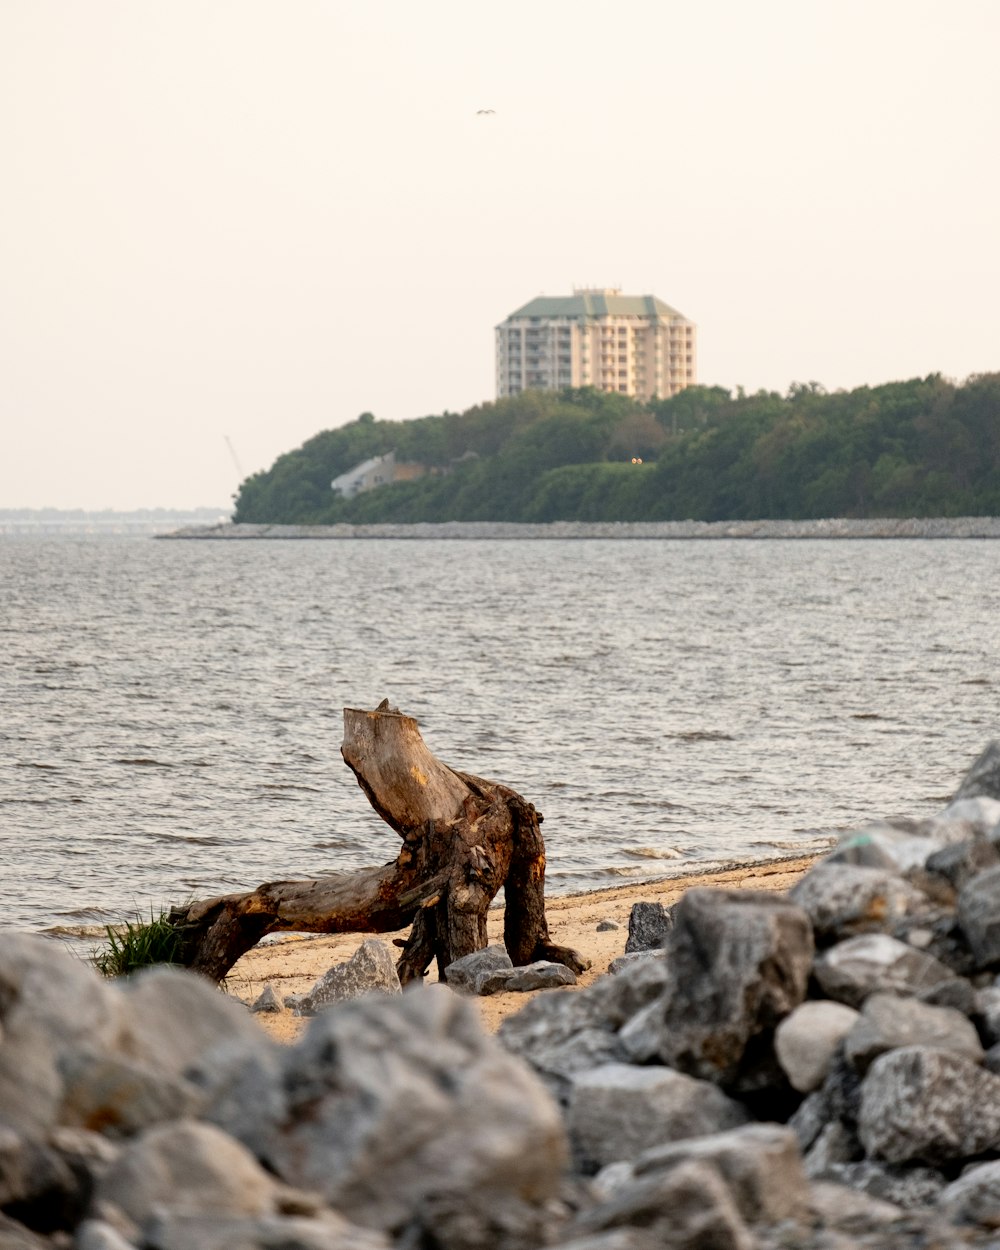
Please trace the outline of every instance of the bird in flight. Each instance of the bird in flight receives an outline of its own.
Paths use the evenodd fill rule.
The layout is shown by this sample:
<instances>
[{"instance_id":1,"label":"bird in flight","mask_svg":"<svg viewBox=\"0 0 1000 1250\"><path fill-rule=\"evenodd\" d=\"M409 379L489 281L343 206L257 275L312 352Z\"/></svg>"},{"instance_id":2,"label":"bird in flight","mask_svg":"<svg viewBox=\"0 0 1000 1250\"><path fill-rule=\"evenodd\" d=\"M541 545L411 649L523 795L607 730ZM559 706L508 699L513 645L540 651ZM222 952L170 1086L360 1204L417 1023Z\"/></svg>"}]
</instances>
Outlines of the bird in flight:
<instances>
[{"instance_id":1,"label":"bird in flight","mask_svg":"<svg viewBox=\"0 0 1000 1250\"><path fill-rule=\"evenodd\" d=\"M495 110L491 108L487 109L478 109L476 115L479 116L491 115L495 114Z\"/></svg>"}]
</instances>

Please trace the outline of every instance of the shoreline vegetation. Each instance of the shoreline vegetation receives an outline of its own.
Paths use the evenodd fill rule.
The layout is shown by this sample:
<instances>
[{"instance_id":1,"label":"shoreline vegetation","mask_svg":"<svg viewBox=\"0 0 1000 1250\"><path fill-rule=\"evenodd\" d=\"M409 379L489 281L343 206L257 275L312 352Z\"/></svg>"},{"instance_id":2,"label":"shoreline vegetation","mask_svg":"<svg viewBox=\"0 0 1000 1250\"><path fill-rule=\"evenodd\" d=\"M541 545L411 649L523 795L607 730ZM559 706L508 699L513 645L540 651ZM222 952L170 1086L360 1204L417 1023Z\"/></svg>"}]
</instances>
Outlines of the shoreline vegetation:
<instances>
[{"instance_id":1,"label":"shoreline vegetation","mask_svg":"<svg viewBox=\"0 0 1000 1250\"><path fill-rule=\"evenodd\" d=\"M509 540L556 539L681 540L759 539L807 540L846 539L1000 539L1000 517L877 518L836 518L805 520L610 522L561 521L544 523L474 522L303 525L232 523L185 527L156 537L187 540L313 540L394 539Z\"/></svg>"},{"instance_id":2,"label":"shoreline vegetation","mask_svg":"<svg viewBox=\"0 0 1000 1250\"><path fill-rule=\"evenodd\" d=\"M691 386L669 399L645 402L592 388L524 392L458 412L387 422L369 413L316 435L240 483L233 519L239 524L350 525L462 522L712 522L830 518L987 517L1000 515L1000 372L955 383L938 375L829 393L818 382L794 383L787 392L730 393L720 386Z\"/></svg>"}]
</instances>

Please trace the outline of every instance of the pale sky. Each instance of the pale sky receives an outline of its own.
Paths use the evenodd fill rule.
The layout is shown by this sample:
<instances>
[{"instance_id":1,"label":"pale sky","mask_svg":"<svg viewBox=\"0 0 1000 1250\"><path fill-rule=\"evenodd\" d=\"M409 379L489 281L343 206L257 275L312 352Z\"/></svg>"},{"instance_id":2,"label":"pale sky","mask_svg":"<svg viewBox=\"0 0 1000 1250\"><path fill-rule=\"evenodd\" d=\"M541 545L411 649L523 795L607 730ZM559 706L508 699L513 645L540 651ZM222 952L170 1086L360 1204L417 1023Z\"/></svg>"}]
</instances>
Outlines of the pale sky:
<instances>
[{"instance_id":1,"label":"pale sky","mask_svg":"<svg viewBox=\"0 0 1000 1250\"><path fill-rule=\"evenodd\" d=\"M493 327L528 299L589 284L658 295L698 324L700 382L785 391L793 381L818 381L833 390L938 372L955 379L1000 368L1000 2L986 0L505 0L0 0L0 507L184 507L227 504L241 479L316 433L369 412L391 420L464 409L495 396Z\"/></svg>"}]
</instances>

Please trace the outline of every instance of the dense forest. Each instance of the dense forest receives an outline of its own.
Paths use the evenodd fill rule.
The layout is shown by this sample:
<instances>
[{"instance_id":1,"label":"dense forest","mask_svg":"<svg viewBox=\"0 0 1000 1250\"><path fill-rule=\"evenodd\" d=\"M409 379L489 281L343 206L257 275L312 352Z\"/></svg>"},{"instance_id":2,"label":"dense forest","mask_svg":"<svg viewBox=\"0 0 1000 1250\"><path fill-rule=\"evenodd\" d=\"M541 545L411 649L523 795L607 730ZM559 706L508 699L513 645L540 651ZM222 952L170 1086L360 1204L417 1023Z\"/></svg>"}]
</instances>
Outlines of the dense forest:
<instances>
[{"instance_id":1,"label":"dense forest","mask_svg":"<svg viewBox=\"0 0 1000 1250\"><path fill-rule=\"evenodd\" d=\"M236 502L236 522L313 524L469 520L531 521L799 519L833 517L1000 515L1000 374L987 374L957 385L938 376L829 393L816 383L793 385L787 393L732 394L718 387L692 387L671 399L644 405L627 398L590 389L526 393L468 410L397 422L378 421L368 412L346 425L320 433L242 483ZM331 480L368 458L392 451L398 461L423 466L427 472L416 480L395 482L348 499L333 494Z\"/></svg>"}]
</instances>

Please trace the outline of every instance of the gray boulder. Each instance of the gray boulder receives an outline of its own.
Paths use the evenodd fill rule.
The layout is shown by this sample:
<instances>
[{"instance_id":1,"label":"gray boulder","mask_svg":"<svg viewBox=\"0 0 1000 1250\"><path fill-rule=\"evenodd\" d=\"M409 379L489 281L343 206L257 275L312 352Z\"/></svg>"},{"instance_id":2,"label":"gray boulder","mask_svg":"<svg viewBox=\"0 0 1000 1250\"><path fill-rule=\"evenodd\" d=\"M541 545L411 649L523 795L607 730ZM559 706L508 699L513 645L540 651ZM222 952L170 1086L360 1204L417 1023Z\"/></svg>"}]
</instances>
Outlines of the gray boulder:
<instances>
[{"instance_id":1,"label":"gray boulder","mask_svg":"<svg viewBox=\"0 0 1000 1250\"><path fill-rule=\"evenodd\" d=\"M183 1120L151 1128L133 1139L96 1185L95 1203L110 1203L141 1228L163 1211L181 1215L260 1216L274 1212L278 1185L246 1148L214 1126L190 1120Z\"/></svg>"},{"instance_id":2,"label":"gray boulder","mask_svg":"<svg viewBox=\"0 0 1000 1250\"><path fill-rule=\"evenodd\" d=\"M690 889L675 907L675 924L665 953L671 979L665 1000L662 1060L674 1068L725 1085L736 1081L749 1040L775 1028L805 997L813 951L812 931L806 912L785 899L761 892L730 890Z\"/></svg>"},{"instance_id":3,"label":"gray boulder","mask_svg":"<svg viewBox=\"0 0 1000 1250\"><path fill-rule=\"evenodd\" d=\"M928 857L926 864L927 871L943 879L955 891L960 891L972 878L989 869L1000 866L1000 845L983 834L978 834L970 839L946 846Z\"/></svg>"},{"instance_id":4,"label":"gray boulder","mask_svg":"<svg viewBox=\"0 0 1000 1250\"><path fill-rule=\"evenodd\" d=\"M864 1004L861 1015L845 1040L845 1057L862 1076L878 1056L888 1051L902 1047L920 1045L965 1056L975 1063L981 1063L984 1053L977 1031L971 1022L958 1011L945 1007L930 1006L913 998L881 993L869 995Z\"/></svg>"},{"instance_id":5,"label":"gray boulder","mask_svg":"<svg viewBox=\"0 0 1000 1250\"><path fill-rule=\"evenodd\" d=\"M641 901L634 904L631 909L628 926L628 936L625 947L625 954L661 948L673 926L672 914L661 903Z\"/></svg>"},{"instance_id":6,"label":"gray boulder","mask_svg":"<svg viewBox=\"0 0 1000 1250\"><path fill-rule=\"evenodd\" d=\"M920 1210L934 1205L946 1184L940 1173L928 1167L895 1167L872 1160L862 1160L854 1162L829 1165L824 1178L828 1180L904 1210Z\"/></svg>"},{"instance_id":7,"label":"gray boulder","mask_svg":"<svg viewBox=\"0 0 1000 1250\"><path fill-rule=\"evenodd\" d=\"M858 1133L868 1155L892 1163L918 1162L933 1165L969 1158L1000 1146L1000 1078L963 1056L916 1045L887 1052L874 1061L862 1085Z\"/></svg>"},{"instance_id":8,"label":"gray boulder","mask_svg":"<svg viewBox=\"0 0 1000 1250\"><path fill-rule=\"evenodd\" d=\"M967 1168L961 1176L943 1189L938 1199L938 1208L947 1217L955 1223L979 1224L993 1229L1000 1228L1000 1161L994 1160Z\"/></svg>"},{"instance_id":9,"label":"gray boulder","mask_svg":"<svg viewBox=\"0 0 1000 1250\"><path fill-rule=\"evenodd\" d=\"M608 971L611 975L616 976L625 969L638 962L647 962L654 959L662 959L662 952L661 948L656 948L625 953L611 960L608 967Z\"/></svg>"},{"instance_id":10,"label":"gray boulder","mask_svg":"<svg viewBox=\"0 0 1000 1250\"><path fill-rule=\"evenodd\" d=\"M156 1123L198 1114L202 1105L202 1096L193 1084L174 1075L113 1053L104 1055L77 1053L66 1058L62 1065L64 1089L58 1116L61 1125L95 1130L111 1136L129 1136Z\"/></svg>"},{"instance_id":11,"label":"gray boulder","mask_svg":"<svg viewBox=\"0 0 1000 1250\"><path fill-rule=\"evenodd\" d=\"M806 1001L799 1006L779 1024L775 1034L775 1050L779 1062L794 1089L804 1093L817 1089L825 1079L838 1046L854 1026L859 1017L856 1010L841 1003L826 1001Z\"/></svg>"},{"instance_id":12,"label":"gray boulder","mask_svg":"<svg viewBox=\"0 0 1000 1250\"><path fill-rule=\"evenodd\" d=\"M978 967L985 968L1000 963L1000 866L981 873L968 882L960 892L957 911L959 923Z\"/></svg>"},{"instance_id":13,"label":"gray boulder","mask_svg":"<svg viewBox=\"0 0 1000 1250\"><path fill-rule=\"evenodd\" d=\"M1000 740L992 740L985 748L969 768L953 798L952 803L966 799L981 797L1000 800Z\"/></svg>"},{"instance_id":14,"label":"gray boulder","mask_svg":"<svg viewBox=\"0 0 1000 1250\"><path fill-rule=\"evenodd\" d=\"M174 967L158 966L139 973L125 984L123 996L128 1014L128 1027L121 1044L121 1051L156 1071L178 1078L186 1077L194 1065L206 1070L217 1061L222 1066L241 1063L249 1056L269 1052L275 1046L239 1001L220 992L215 984L202 976Z\"/></svg>"},{"instance_id":15,"label":"gray boulder","mask_svg":"<svg viewBox=\"0 0 1000 1250\"><path fill-rule=\"evenodd\" d=\"M954 977L952 971L938 960L885 934L873 933L848 939L829 948L816 958L813 972L823 991L831 998L858 1009L871 993L882 990L914 995L922 989Z\"/></svg>"},{"instance_id":16,"label":"gray boulder","mask_svg":"<svg viewBox=\"0 0 1000 1250\"><path fill-rule=\"evenodd\" d=\"M667 1250L754 1250L754 1242L722 1177L711 1164L698 1161L683 1161L671 1169L637 1179L577 1218L571 1230L579 1237L612 1229L628 1229L643 1240L625 1244Z\"/></svg>"},{"instance_id":17,"label":"gray boulder","mask_svg":"<svg viewBox=\"0 0 1000 1250\"><path fill-rule=\"evenodd\" d=\"M745 1123L748 1115L743 1107L710 1083L661 1067L641 1067L613 1062L578 1074L573 1079L566 1118L576 1162L587 1173L613 1162L632 1159L649 1148L679 1139L706 1135Z\"/></svg>"},{"instance_id":18,"label":"gray boulder","mask_svg":"<svg viewBox=\"0 0 1000 1250\"><path fill-rule=\"evenodd\" d=\"M822 862L810 870L789 892L789 898L805 910L812 923L816 939L820 944L853 936L866 932L887 931L906 915L926 907L927 900L915 887L893 873L882 869L855 864Z\"/></svg>"},{"instance_id":19,"label":"gray boulder","mask_svg":"<svg viewBox=\"0 0 1000 1250\"><path fill-rule=\"evenodd\" d=\"M975 1018L985 1044L990 1047L996 1046L1000 1041L1000 987L993 985L979 990L975 996Z\"/></svg>"},{"instance_id":20,"label":"gray boulder","mask_svg":"<svg viewBox=\"0 0 1000 1250\"><path fill-rule=\"evenodd\" d=\"M529 1068L482 1031L475 1008L443 987L432 986L393 998L367 996L315 1017L302 1041L287 1052L284 1077L285 1107L280 1119L265 1111L256 1126L244 1125L245 1141L278 1176L297 1187L316 1190L335 1208L362 1225L388 1230L421 1220L432 1238L459 1215L482 1233L515 1218L530 1221L557 1192L569 1153L559 1108Z\"/></svg>"},{"instance_id":21,"label":"gray boulder","mask_svg":"<svg viewBox=\"0 0 1000 1250\"><path fill-rule=\"evenodd\" d=\"M679 1141L644 1152L633 1164L636 1180L689 1162L708 1163L721 1175L743 1218L750 1223L776 1223L783 1220L805 1218L809 1209L809 1187L804 1173L796 1134L788 1127L776 1124L756 1123L711 1135Z\"/></svg>"},{"instance_id":22,"label":"gray boulder","mask_svg":"<svg viewBox=\"0 0 1000 1250\"><path fill-rule=\"evenodd\" d=\"M571 969L562 964L550 961L535 961L533 963L515 968L504 986L505 992L528 992L540 989L551 989L562 988L576 984L577 978Z\"/></svg>"},{"instance_id":23,"label":"gray boulder","mask_svg":"<svg viewBox=\"0 0 1000 1250\"><path fill-rule=\"evenodd\" d=\"M29 1136L41 1136L55 1124L63 1096L62 1065L77 1054L99 1054L119 1048L128 1021L119 987L103 980L94 970L52 941L10 930L0 930L0 1121Z\"/></svg>"},{"instance_id":24,"label":"gray boulder","mask_svg":"<svg viewBox=\"0 0 1000 1250\"><path fill-rule=\"evenodd\" d=\"M391 1243L382 1233L350 1223L334 1212L326 1211L314 1217L276 1215L250 1218L208 1214L196 1215L179 1215L172 1212L160 1214L151 1221L146 1231L143 1244L146 1250L391 1250Z\"/></svg>"},{"instance_id":25,"label":"gray boulder","mask_svg":"<svg viewBox=\"0 0 1000 1250\"><path fill-rule=\"evenodd\" d=\"M804 1171L809 1178L825 1177L832 1166L860 1160L863 1155L863 1150L854 1132L842 1121L834 1119L826 1123L810 1147L803 1160Z\"/></svg>"},{"instance_id":26,"label":"gray boulder","mask_svg":"<svg viewBox=\"0 0 1000 1250\"><path fill-rule=\"evenodd\" d=\"M970 1018L977 1012L977 992L968 979L959 975L948 980L937 983L920 991L917 997L921 1001L933 1006L949 1007Z\"/></svg>"},{"instance_id":27,"label":"gray boulder","mask_svg":"<svg viewBox=\"0 0 1000 1250\"><path fill-rule=\"evenodd\" d=\"M615 976L604 977L580 992L539 995L502 1023L497 1035L503 1047L527 1060L561 1101L568 1100L570 1078L579 1071L628 1058L639 1061L625 1038L635 1020L649 1008L662 1021L662 1006L651 1007L662 998L668 977L666 964L661 954L654 957L642 956ZM660 1028L655 1028L655 1047L643 1054L642 1062L654 1056L660 1043Z\"/></svg>"},{"instance_id":28,"label":"gray boulder","mask_svg":"<svg viewBox=\"0 0 1000 1250\"><path fill-rule=\"evenodd\" d=\"M870 1196L861 1191L830 1181L822 1181L811 1185L811 1207L825 1229L838 1231L851 1236L850 1247L856 1246L855 1237L876 1230L883 1230L883 1235L888 1235L889 1227L899 1221L904 1213L902 1208L893 1203Z\"/></svg>"},{"instance_id":29,"label":"gray boulder","mask_svg":"<svg viewBox=\"0 0 1000 1250\"><path fill-rule=\"evenodd\" d=\"M902 875L923 868L929 855L940 849L944 841L931 839L916 822L894 821L876 823L842 835L838 845L825 859L826 864L854 865L885 870L893 874Z\"/></svg>"},{"instance_id":30,"label":"gray boulder","mask_svg":"<svg viewBox=\"0 0 1000 1250\"><path fill-rule=\"evenodd\" d=\"M484 996L505 990L515 970L505 946L496 944L457 959L448 966L445 977L448 986L456 992Z\"/></svg>"},{"instance_id":31,"label":"gray boulder","mask_svg":"<svg viewBox=\"0 0 1000 1250\"><path fill-rule=\"evenodd\" d=\"M74 1250L135 1250L135 1245L112 1225L101 1219L87 1219L80 1223L76 1230L74 1241Z\"/></svg>"},{"instance_id":32,"label":"gray boulder","mask_svg":"<svg viewBox=\"0 0 1000 1250\"><path fill-rule=\"evenodd\" d=\"M272 984L268 983L259 995L249 1007L250 1012L254 1014L280 1014L285 1010L285 1006L279 998Z\"/></svg>"},{"instance_id":33,"label":"gray boulder","mask_svg":"<svg viewBox=\"0 0 1000 1250\"><path fill-rule=\"evenodd\" d=\"M596 924L596 932L604 932L616 930L621 927L618 921L611 918L604 918Z\"/></svg>"},{"instance_id":34,"label":"gray boulder","mask_svg":"<svg viewBox=\"0 0 1000 1250\"><path fill-rule=\"evenodd\" d=\"M301 1015L311 1016L331 1005L370 993L401 994L401 986L392 953L386 944L376 939L364 939L351 959L329 969L311 988L298 1004Z\"/></svg>"}]
</instances>

